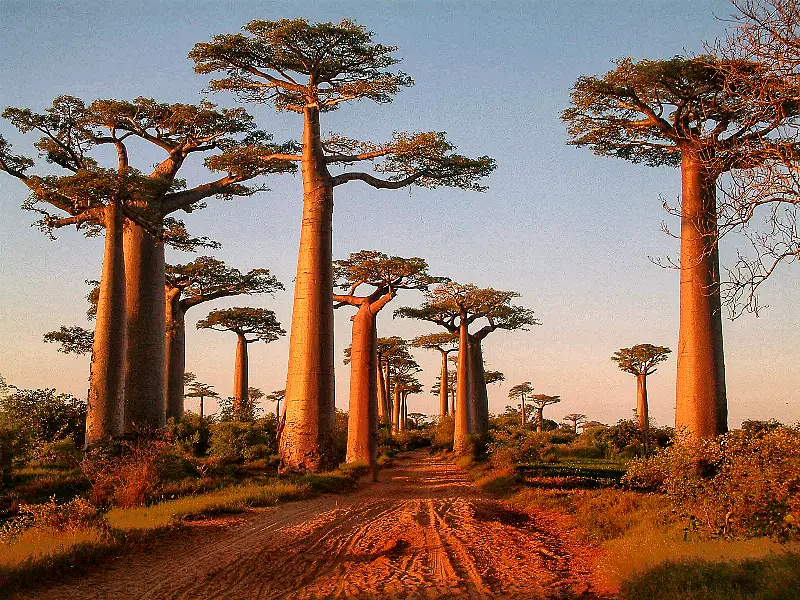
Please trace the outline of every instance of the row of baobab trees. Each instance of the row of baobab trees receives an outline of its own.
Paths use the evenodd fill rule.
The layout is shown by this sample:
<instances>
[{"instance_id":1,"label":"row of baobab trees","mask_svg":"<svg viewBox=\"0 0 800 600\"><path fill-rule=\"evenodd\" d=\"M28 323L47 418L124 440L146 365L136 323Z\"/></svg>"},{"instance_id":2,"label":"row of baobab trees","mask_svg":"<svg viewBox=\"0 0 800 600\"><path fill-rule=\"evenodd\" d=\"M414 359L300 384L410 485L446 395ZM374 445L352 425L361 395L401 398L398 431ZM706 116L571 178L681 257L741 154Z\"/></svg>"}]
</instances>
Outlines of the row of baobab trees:
<instances>
[{"instance_id":1,"label":"row of baobab trees","mask_svg":"<svg viewBox=\"0 0 800 600\"><path fill-rule=\"evenodd\" d=\"M355 272L341 271L346 293L334 295L332 224L334 189L357 181L379 189L448 186L483 192L482 180L496 168L493 158L461 156L441 132L395 133L390 141L380 143L321 133L324 114L358 100L386 102L413 80L395 69L395 48L375 42L372 33L351 21L312 24L298 19L249 22L240 33L219 35L195 45L189 55L199 74L220 74L209 84L213 92L230 92L247 104L271 104L279 111L295 114L302 123L300 141L275 142L244 108L220 109L206 100L195 105L159 102L151 99L83 101L71 96L56 97L50 109L7 108L2 115L23 133L37 133L40 157L60 173L32 174L36 160L14 152L9 142L0 137L0 169L23 183L32 194L24 207L43 214L39 225L48 232L69 225L106 235L92 356L87 437L90 443L123 435L134 427L160 427L166 419L167 360L164 246L178 222L170 215L202 209L211 198L248 195L264 190L263 177L302 172L303 211L290 340L286 394L286 422L279 448L284 469L316 470L331 466L333 458L334 389L333 306L357 308L353 326L351 412L355 418L353 454L368 453L379 408L375 315L402 287L392 278L373 281L370 294L356 296L357 287L368 284ZM581 77L573 88L572 107L563 113L573 143L604 154L650 164L682 167L680 312L676 426L697 437L716 435L727 428L717 243L719 235L715 188L721 174L792 161L794 145L777 134L797 116L794 87L765 63L733 57L704 56L655 61L625 59L603 77ZM486 431L488 415L480 345L491 330L522 328L535 322L529 310L511 303L514 293L447 282L432 287L422 307L398 309L397 315L431 321L459 339L455 451L467 452L469 437ZM213 178L189 187L180 176L188 157L200 155ZM134 154L149 146L163 152L163 159L149 172L133 167ZM480 319L486 322L473 332L469 327Z\"/></svg>"}]
</instances>

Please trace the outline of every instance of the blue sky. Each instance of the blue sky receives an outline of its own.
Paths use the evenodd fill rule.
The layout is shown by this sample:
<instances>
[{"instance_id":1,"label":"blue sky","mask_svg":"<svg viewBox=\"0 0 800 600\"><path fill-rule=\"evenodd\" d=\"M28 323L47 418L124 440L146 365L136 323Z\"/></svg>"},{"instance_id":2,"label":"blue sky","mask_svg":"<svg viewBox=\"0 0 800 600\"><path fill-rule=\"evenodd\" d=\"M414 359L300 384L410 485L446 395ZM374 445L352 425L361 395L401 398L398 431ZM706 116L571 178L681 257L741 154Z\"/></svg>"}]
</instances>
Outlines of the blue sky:
<instances>
[{"instance_id":1,"label":"blue sky","mask_svg":"<svg viewBox=\"0 0 800 600\"><path fill-rule=\"evenodd\" d=\"M380 42L399 46L400 67L417 81L388 105L357 103L325 116L322 129L361 139L385 140L393 131L444 130L463 154L493 156L499 165L485 194L448 190L377 191L355 182L336 189L333 254L338 258L363 248L428 259L432 272L460 281L518 291L544 324L529 332L495 333L485 343L486 366L506 372L506 383L489 387L491 410L502 411L509 386L530 379L538 392L563 396L552 417L579 411L606 423L631 415L636 383L608 359L617 348L645 342L677 348L678 273L655 266L651 259L677 255L677 241L661 232L662 221L676 225L661 207L662 197L673 201L680 191L678 170L634 165L569 146L559 112L568 106L570 88L579 75L604 73L618 56L655 59L702 50L702 44L722 35L732 6L726 1L332 2L19 2L0 0L0 106L24 106L42 110L58 95L71 94L85 99L148 96L167 102L198 102L209 79L195 74L186 56L195 42L236 31L251 19L307 18L313 22L351 18L373 30ZM50 242L30 226L35 216L19 209L27 193L19 183L6 176L0 178L0 371L12 384L28 387L52 387L84 396L89 360L61 355L40 340L43 333L64 324L85 324L85 279L99 278L102 244L67 230ZM235 336L192 328L211 308L246 304L271 307L289 329L302 193L299 175L269 179L270 191L251 198L211 202L207 210L184 217L193 232L219 240L224 246L214 255L241 269L269 267L288 288L274 298L240 299L196 307L188 315L187 367L223 394L231 394ZM724 323L731 424L746 418L800 419L793 392L799 387L796 297L800 282L795 266L786 265L764 291L765 313ZM288 340L251 348L251 384L269 391L284 387ZM662 424L674 421L674 356L650 380L651 415ZM264 106L248 106L262 127L280 139L299 138L299 118ZM421 300L410 292L397 298L379 317L380 334L411 337L429 330L423 325L390 318L393 308ZM336 322L337 352L349 343L349 309L339 309ZM0 122L0 133L28 153L35 138L19 136L7 122ZM437 356L419 353L426 389L436 376ZM337 372L337 405L346 409L348 372L340 363ZM411 398L412 410L435 413L436 398L428 393ZM158 155L137 146L132 162L145 169ZM191 183L208 177L197 164L186 173ZM723 263L735 256L735 240L724 241ZM215 94L211 100L228 106L237 104L228 94ZM188 262L192 256L170 253L167 260Z\"/></svg>"}]
</instances>

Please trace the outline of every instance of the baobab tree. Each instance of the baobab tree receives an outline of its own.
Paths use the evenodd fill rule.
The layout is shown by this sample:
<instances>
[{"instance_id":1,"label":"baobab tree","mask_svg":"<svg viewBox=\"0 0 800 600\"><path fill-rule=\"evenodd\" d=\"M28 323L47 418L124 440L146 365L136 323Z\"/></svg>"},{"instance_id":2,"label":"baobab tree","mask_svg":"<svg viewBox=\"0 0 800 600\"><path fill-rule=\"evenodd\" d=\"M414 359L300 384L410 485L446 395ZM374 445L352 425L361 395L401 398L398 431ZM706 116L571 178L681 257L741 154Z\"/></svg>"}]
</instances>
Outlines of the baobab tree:
<instances>
[{"instance_id":1,"label":"baobab tree","mask_svg":"<svg viewBox=\"0 0 800 600\"><path fill-rule=\"evenodd\" d=\"M426 260L417 257L407 258L387 255L378 251L362 250L334 263L334 284L347 293L333 295L334 307L352 306L358 309L352 320L352 340L350 356L351 371L348 428L347 462L367 462L375 473L377 469L378 400L377 392L379 367L377 349L377 315L396 295L400 289L427 290L430 284L442 281L429 275ZM362 286L371 288L366 295L356 295Z\"/></svg>"},{"instance_id":2,"label":"baobab tree","mask_svg":"<svg viewBox=\"0 0 800 600\"><path fill-rule=\"evenodd\" d=\"M445 332L440 332L419 336L412 341L411 346L426 349L434 349L439 351L442 359L441 372L439 379L438 393L440 400L440 408L439 413L441 418L449 414L448 406L449 388L448 365L447 361L449 353L457 350L458 346L458 337L455 333ZM440 384L444 381L444 385Z\"/></svg>"},{"instance_id":3,"label":"baobab tree","mask_svg":"<svg viewBox=\"0 0 800 600\"><path fill-rule=\"evenodd\" d=\"M795 95L784 94L778 86L769 91L762 83L767 72L763 65L754 62L721 60L710 55L657 61L624 59L617 61L617 68L600 77L581 76L574 85L571 96L573 106L561 114L568 127L571 145L590 147L596 154L616 157L653 166L680 166L682 175L680 253L680 320L676 400L676 428L700 439L727 431L727 409L721 315L716 188L720 176L733 170L753 167L787 145L774 135L796 111ZM728 76L733 67L737 73L734 86ZM760 97L753 101L754 90Z\"/></svg>"},{"instance_id":4,"label":"baobab tree","mask_svg":"<svg viewBox=\"0 0 800 600\"><path fill-rule=\"evenodd\" d=\"M571 413L564 416L563 420L570 424L573 430L576 435L578 434L578 426L586 422L586 415L577 413Z\"/></svg>"},{"instance_id":5,"label":"baobab tree","mask_svg":"<svg viewBox=\"0 0 800 600\"><path fill-rule=\"evenodd\" d=\"M211 256L202 256L187 264L166 265L165 273L166 315L166 391L165 402L167 418L181 418L183 411L183 374L185 367L185 314L191 308L200 304L220 298L238 295L271 294L278 290L284 290L283 285L266 269L254 269L244 273Z\"/></svg>"},{"instance_id":6,"label":"baobab tree","mask_svg":"<svg viewBox=\"0 0 800 600\"><path fill-rule=\"evenodd\" d=\"M267 395L266 399L271 402L274 402L276 406L275 413L276 419L279 423L280 419L280 406L283 401L285 397L285 389L280 390L276 390Z\"/></svg>"},{"instance_id":7,"label":"baobab tree","mask_svg":"<svg viewBox=\"0 0 800 600\"><path fill-rule=\"evenodd\" d=\"M431 188L446 186L482 191L478 181L493 171L495 162L487 156L473 159L458 154L442 133L395 133L389 143L361 142L341 136L322 139L320 113L336 110L343 103L365 99L385 104L402 88L414 83L408 75L388 70L399 61L391 55L396 48L373 42L373 33L351 21L310 24L304 19L272 21L253 20L239 33L214 36L211 42L197 43L190 54L198 73L224 72L225 78L211 81L211 90L229 90L245 101L273 104L280 111L290 111L303 116L302 153L285 157L302 164L304 202L287 375L287 425L280 449L283 468L316 470L333 462L334 386L332 287L332 221L334 188L352 181L361 181L377 189L398 189L412 185ZM375 170L386 177L351 169L332 176L331 166L346 166L378 160Z\"/></svg>"},{"instance_id":8,"label":"baobab tree","mask_svg":"<svg viewBox=\"0 0 800 600\"><path fill-rule=\"evenodd\" d=\"M43 136L36 145L49 161L65 169L70 175L41 177L26 174L34 161L11 153L10 145L0 139L0 169L20 179L33 192L25 207L44 214L39 226L48 229L74 224L93 231L100 226L107 230L94 344L87 424L87 443L119 435L127 428L160 426L164 423L165 355L164 240L165 218L174 211L199 209L208 197L249 195L261 188L243 185L259 175L296 170L295 164L278 159L275 154L286 149L270 143L270 135L256 130L251 116L242 108L217 110L213 104L164 104L145 98L129 101L97 100L88 105L76 97L60 96L43 114L20 108L7 108L2 115L23 132L35 131ZM206 154L204 165L209 171L225 173L217 179L187 189L177 175L189 156ZM167 154L148 175L131 165L129 138L155 146ZM117 161L113 168L103 168L90 152L113 147ZM42 207L48 204L67 214L64 218L52 215Z\"/></svg>"},{"instance_id":9,"label":"baobab tree","mask_svg":"<svg viewBox=\"0 0 800 600\"><path fill-rule=\"evenodd\" d=\"M639 344L629 348L623 348L613 354L611 360L616 362L621 370L634 375L637 381L637 417L639 429L643 432L647 432L649 425L647 391L646 382L647 376L656 372L656 365L666 360L671 350L667 347L656 346L649 344Z\"/></svg>"},{"instance_id":10,"label":"baobab tree","mask_svg":"<svg viewBox=\"0 0 800 600\"><path fill-rule=\"evenodd\" d=\"M450 416L455 414L455 394L457 386L457 371L448 371L447 378L447 386L450 399L449 412ZM441 390L441 376L437 376L434 384L431 389L430 393L437 396L440 396ZM451 362L454 357L451 357Z\"/></svg>"},{"instance_id":11,"label":"baobab tree","mask_svg":"<svg viewBox=\"0 0 800 600\"><path fill-rule=\"evenodd\" d=\"M401 416L399 426L399 430L404 431L409 429L408 397L414 394L418 394L422 392L423 388L420 382L413 376L407 376L403 378L401 385L401 408L400 412Z\"/></svg>"},{"instance_id":12,"label":"baobab tree","mask_svg":"<svg viewBox=\"0 0 800 600\"><path fill-rule=\"evenodd\" d=\"M234 391L232 409L234 419L239 421L243 405L248 399L248 344L260 341L267 343L274 341L286 333L281 327L273 311L263 308L236 307L211 311L206 318L196 324L197 329L212 329L218 331L231 331L237 335L237 345L234 378Z\"/></svg>"},{"instance_id":13,"label":"baobab tree","mask_svg":"<svg viewBox=\"0 0 800 600\"><path fill-rule=\"evenodd\" d=\"M420 308L403 307L394 312L396 316L425 320L438 324L451 333L458 332L459 337L454 452L464 454L471 451L470 435L484 436L488 430L488 403L481 345L486 336L497 329L526 329L530 325L538 324L531 310L510 304L512 299L519 296L516 292L502 291L491 288L479 288L473 285L449 282L439 285L427 293L423 304ZM484 318L488 323L475 333L469 333L469 325Z\"/></svg>"},{"instance_id":14,"label":"baobab tree","mask_svg":"<svg viewBox=\"0 0 800 600\"><path fill-rule=\"evenodd\" d=\"M214 389L213 385L203 383L196 380L194 380L188 383L188 389L184 393L184 397L195 398L199 398L199 416L204 418L204 404L205 398L219 398L219 394Z\"/></svg>"},{"instance_id":15,"label":"baobab tree","mask_svg":"<svg viewBox=\"0 0 800 600\"><path fill-rule=\"evenodd\" d=\"M404 416L403 401L403 394L408 388L416 386L417 381L413 374L422 371L417 363L409 353L407 356L398 356L394 358L391 364L392 381L393 387L392 420L392 431L396 433L401 430Z\"/></svg>"},{"instance_id":16,"label":"baobab tree","mask_svg":"<svg viewBox=\"0 0 800 600\"><path fill-rule=\"evenodd\" d=\"M560 396L551 396L543 394L535 394L530 396L531 401L536 408L536 422L537 432L543 432L543 411L546 406L560 402Z\"/></svg>"},{"instance_id":17,"label":"baobab tree","mask_svg":"<svg viewBox=\"0 0 800 600\"><path fill-rule=\"evenodd\" d=\"M526 410L525 401L526 395L532 394L534 388L529 380L520 384L513 386L509 391L508 395L509 399L514 400L520 399L521 403L521 424L524 428L526 424Z\"/></svg>"}]
</instances>

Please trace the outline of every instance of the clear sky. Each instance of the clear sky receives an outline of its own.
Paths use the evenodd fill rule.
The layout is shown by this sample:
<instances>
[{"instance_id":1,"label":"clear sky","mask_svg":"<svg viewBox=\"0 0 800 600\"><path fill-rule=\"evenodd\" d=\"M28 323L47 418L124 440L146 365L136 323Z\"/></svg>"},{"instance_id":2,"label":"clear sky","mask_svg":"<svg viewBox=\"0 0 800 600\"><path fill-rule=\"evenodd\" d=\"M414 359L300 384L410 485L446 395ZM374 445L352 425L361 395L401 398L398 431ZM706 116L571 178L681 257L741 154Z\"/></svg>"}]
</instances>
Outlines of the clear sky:
<instances>
[{"instance_id":1,"label":"clear sky","mask_svg":"<svg viewBox=\"0 0 800 600\"><path fill-rule=\"evenodd\" d=\"M428 259L432 272L466 283L518 291L544 324L528 332L494 332L483 345L488 368L504 371L507 382L489 386L491 411L503 411L509 386L530 379L537 392L562 395L562 404L549 409L551 418L577 411L609 424L632 415L636 382L608 359L616 349L642 342L677 347L678 273L655 266L651 259L677 256L677 241L661 232L662 220L676 226L660 205L679 194L679 171L668 168L651 169L568 146L560 112L568 106L570 88L579 75L605 73L616 57L657 58L702 51L703 44L722 35L732 6L724 0L549 1L279 2L178 0L170 2L0 1L0 105L45 109L57 95L70 94L86 99L149 96L165 102L198 102L209 79L195 74L186 56L194 44L218 33L233 33L250 20L305 17L313 22L351 18L373 30L380 42L397 46L402 68L417 81L388 105L356 104L324 116L323 130L380 142L395 131L444 130L463 154L493 156L499 165L483 194L444 189L379 191L356 182L337 188L334 221L334 257L365 249ZM30 226L36 216L19 209L27 193L17 181L0 173L0 372L19 387L53 387L85 397L89 359L65 356L41 341L42 334L63 324L85 324L85 279L99 279L102 241L64 230L51 242ZM299 175L269 179L271 190L251 198L210 202L207 210L183 216L194 234L211 236L224 246L213 254L239 269L270 268L288 288L274 298L243 298L199 306L188 313L187 367L225 396L231 394L235 335L194 329L194 323L212 308L247 304L273 308L288 331L298 243L302 192ZM724 324L729 406L733 426L747 418L800 420L796 300L800 284L797 267L787 264L764 289L763 300L770 307L758 318L748 315ZM288 339L251 348L251 384L267 391L284 388ZM651 416L663 425L674 421L675 355L649 381ZM264 106L249 106L261 126L283 140L300 136L299 117ZM422 300L417 293L405 293L380 314L380 335L414 336L431 330L422 324L391 319L392 309ZM349 308L336 314L337 357L349 342ZM34 137L22 137L4 120L0 131L21 152L30 153ZM438 356L418 352L426 391L437 374ZM348 370L337 360L337 406L347 408ZM410 398L411 411L435 413L438 399L428 393ZM145 169L160 157L134 147L132 163ZM730 263L737 249L733 239L723 242L723 263ZM191 184L208 176L196 165L187 173ZM189 262L192 256L169 252L168 262ZM215 94L213 101L234 106L231 95Z\"/></svg>"}]
</instances>

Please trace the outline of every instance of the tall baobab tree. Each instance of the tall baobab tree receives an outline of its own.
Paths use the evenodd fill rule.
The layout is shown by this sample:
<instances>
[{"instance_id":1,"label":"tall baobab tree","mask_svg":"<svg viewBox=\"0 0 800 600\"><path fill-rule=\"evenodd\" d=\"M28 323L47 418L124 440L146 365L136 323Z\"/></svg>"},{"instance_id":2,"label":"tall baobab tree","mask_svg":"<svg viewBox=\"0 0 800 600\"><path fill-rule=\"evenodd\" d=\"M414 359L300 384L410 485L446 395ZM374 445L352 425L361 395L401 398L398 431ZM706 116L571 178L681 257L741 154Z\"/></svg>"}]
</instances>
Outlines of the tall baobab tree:
<instances>
[{"instance_id":1,"label":"tall baobab tree","mask_svg":"<svg viewBox=\"0 0 800 600\"><path fill-rule=\"evenodd\" d=\"M449 409L449 415L455 415L455 394L457 387L457 371L448 371L447 382L448 391L450 400ZM431 389L430 393L440 397L441 390L441 376L437 376L434 384ZM457 357L451 357L451 363L452 359Z\"/></svg>"},{"instance_id":2,"label":"tall baobab tree","mask_svg":"<svg viewBox=\"0 0 800 600\"><path fill-rule=\"evenodd\" d=\"M195 379L187 383L189 389L184 393L185 397L194 398L199 398L199 415L201 418L205 416L204 405L205 398L219 398L219 394L214 389L213 385L203 383Z\"/></svg>"},{"instance_id":3,"label":"tall baobab tree","mask_svg":"<svg viewBox=\"0 0 800 600\"><path fill-rule=\"evenodd\" d=\"M543 411L546 406L560 402L560 396L551 396L543 394L535 394L530 396L531 401L536 408L536 422L537 432L543 432Z\"/></svg>"},{"instance_id":4,"label":"tall baobab tree","mask_svg":"<svg viewBox=\"0 0 800 600\"><path fill-rule=\"evenodd\" d=\"M379 361L383 374L383 380L384 392L379 391L379 397L382 395L385 400L385 418L384 423L391 424L393 416L393 400L392 389L393 375L395 371L394 366L395 361L400 361L401 363L406 360L412 358L409 349L408 341L398 336L378 338L377 345ZM379 405L379 418L383 409Z\"/></svg>"},{"instance_id":5,"label":"tall baobab tree","mask_svg":"<svg viewBox=\"0 0 800 600\"><path fill-rule=\"evenodd\" d=\"M304 202L287 375L287 427L279 449L283 468L317 470L333 461L334 389L332 287L332 221L334 188L352 181L360 181L378 189L397 189L412 185L432 188L446 186L482 191L478 181L493 171L494 161L486 156L475 159L456 154L443 133L396 133L389 143L360 142L341 136L322 139L320 113L336 110L342 103L364 100L386 103L402 88L413 84L407 74L388 70L399 61L391 55L396 48L373 42L373 33L349 20L311 24L303 19L272 21L253 20L239 33L214 36L211 42L197 43L190 54L198 73L224 73L226 77L211 81L211 90L229 90L245 101L271 103L280 111L290 111L303 116L302 153L285 157L302 164ZM330 167L381 160L374 170L386 177L351 169L332 176Z\"/></svg>"},{"instance_id":6,"label":"tall baobab tree","mask_svg":"<svg viewBox=\"0 0 800 600\"><path fill-rule=\"evenodd\" d=\"M404 413L403 400L403 395L407 388L415 386L417 381L413 374L421 371L420 367L409 353L405 356L398 356L392 361L391 366L393 390L392 419L392 431L395 432L402 430L403 417Z\"/></svg>"},{"instance_id":7,"label":"tall baobab tree","mask_svg":"<svg viewBox=\"0 0 800 600\"><path fill-rule=\"evenodd\" d=\"M414 376L404 376L402 378L400 395L401 399L401 404L399 428L400 431L404 431L409 429L408 397L414 394L418 394L422 392L423 388L420 382Z\"/></svg>"},{"instance_id":8,"label":"tall baobab tree","mask_svg":"<svg viewBox=\"0 0 800 600\"><path fill-rule=\"evenodd\" d=\"M276 390L272 392L266 396L267 400L275 403L276 407L275 412L276 419L279 423L281 414L280 411L280 407L285 397L285 389L280 390Z\"/></svg>"},{"instance_id":9,"label":"tall baobab tree","mask_svg":"<svg viewBox=\"0 0 800 600\"><path fill-rule=\"evenodd\" d=\"M490 333L498 329L526 329L528 325L538 324L531 310L511 304L511 300L519 295L515 292L502 291L491 288L479 288L473 285L448 282L435 287L432 291L427 293L423 304L420 308L403 307L394 312L396 316L425 320L438 324L451 333L458 332L459 338L454 451L458 454L468 453L471 449L470 435L484 436L488 428L488 402L481 346L483 340ZM475 333L470 333L469 326L481 318L489 322Z\"/></svg>"},{"instance_id":10,"label":"tall baobab tree","mask_svg":"<svg viewBox=\"0 0 800 600\"><path fill-rule=\"evenodd\" d=\"M525 402L526 394L528 395L532 394L534 388L529 380L520 384L513 386L509 391L508 396L510 400L515 400L519 399L521 402L521 424L524 428L526 424L526 409Z\"/></svg>"},{"instance_id":11,"label":"tall baobab tree","mask_svg":"<svg viewBox=\"0 0 800 600\"><path fill-rule=\"evenodd\" d=\"M578 434L578 428L581 424L586 422L586 415L577 413L571 413L564 416L563 420L570 424L573 430L576 435Z\"/></svg>"},{"instance_id":12,"label":"tall baobab tree","mask_svg":"<svg viewBox=\"0 0 800 600\"><path fill-rule=\"evenodd\" d=\"M185 314L190 308L206 302L225 297L262 293L271 294L278 290L284 290L283 285L266 269L254 269L244 273L213 257L202 256L187 264L166 265L165 291L166 295L166 394L165 401L167 418L181 418L183 411L183 374L185 367Z\"/></svg>"},{"instance_id":13,"label":"tall baobab tree","mask_svg":"<svg viewBox=\"0 0 800 600\"><path fill-rule=\"evenodd\" d=\"M681 166L680 322L676 395L676 428L700 439L727 431L727 409L721 315L716 188L720 176L733 170L753 167L786 145L774 135L796 111L796 98L777 87L770 91L762 85L767 72L761 63L702 56L657 61L620 59L617 68L600 77L580 76L571 92L572 106L561 115L568 126L571 145L590 147L596 154L612 156L653 166ZM737 73L734 86L727 75L734 67ZM752 98L754 90L760 95L756 102Z\"/></svg>"},{"instance_id":14,"label":"tall baobab tree","mask_svg":"<svg viewBox=\"0 0 800 600\"><path fill-rule=\"evenodd\" d=\"M350 356L351 375L348 426L347 462L366 462L372 468L373 474L377 472L378 402L377 392L379 368L377 350L377 315L396 295L399 289L427 290L430 284L442 281L427 274L427 262L419 257L407 258L387 255L376 251L362 250L334 263L334 281L337 287L347 291L343 294L333 294L335 308L346 306L357 307L357 312L352 318L352 340ZM355 295L362 286L370 288L368 295Z\"/></svg>"},{"instance_id":15,"label":"tall baobab tree","mask_svg":"<svg viewBox=\"0 0 800 600\"><path fill-rule=\"evenodd\" d=\"M262 308L236 307L211 311L207 317L197 323L196 328L201 329L212 329L218 331L231 331L237 335L237 345L234 377L233 414L234 419L239 420L243 404L249 399L248 374L248 344L260 341L267 343L274 341L286 333L281 327L273 311Z\"/></svg>"},{"instance_id":16,"label":"tall baobab tree","mask_svg":"<svg viewBox=\"0 0 800 600\"><path fill-rule=\"evenodd\" d=\"M447 416L449 412L448 407L449 389L448 385L449 381L448 372L448 354L458 349L458 338L457 334L448 332L440 332L419 336L412 341L411 346L426 349L434 349L439 351L442 359L441 372L439 379L438 393L440 400L440 407L439 411L440 417Z\"/></svg>"},{"instance_id":17,"label":"tall baobab tree","mask_svg":"<svg viewBox=\"0 0 800 600\"><path fill-rule=\"evenodd\" d=\"M616 362L621 370L634 375L637 381L637 417L639 429L643 432L647 432L649 425L647 390L646 384L647 376L656 372L656 365L666 360L671 350L667 347L656 346L649 344L639 344L629 348L623 348L613 354L611 360Z\"/></svg>"},{"instance_id":18,"label":"tall baobab tree","mask_svg":"<svg viewBox=\"0 0 800 600\"><path fill-rule=\"evenodd\" d=\"M93 355L87 428L89 443L120 434L120 428L158 426L164 423L165 355L164 240L165 218L177 210L192 211L210 197L248 195L258 190L243 184L262 174L295 170L295 164L275 158L276 152L287 149L270 144L270 135L256 130L251 116L242 108L217 110L213 104L164 104L145 98L129 101L97 100L88 105L78 98L61 95L45 113L35 113L29 109L7 108L2 115L23 132L35 131L43 135L37 145L49 161L66 169L70 175L42 177L26 175L33 162L12 154L7 142L0 140L0 168L24 182L34 194L25 206L43 214L42 227L51 228L72 224L89 228L106 227L106 240ZM208 171L225 173L217 179L188 188L177 175L189 156L204 154ZM148 175L132 166L129 139L153 145L168 154ZM116 166L104 169L89 152L103 146L115 149ZM55 217L42 208L46 203L68 214L64 218Z\"/></svg>"}]
</instances>

